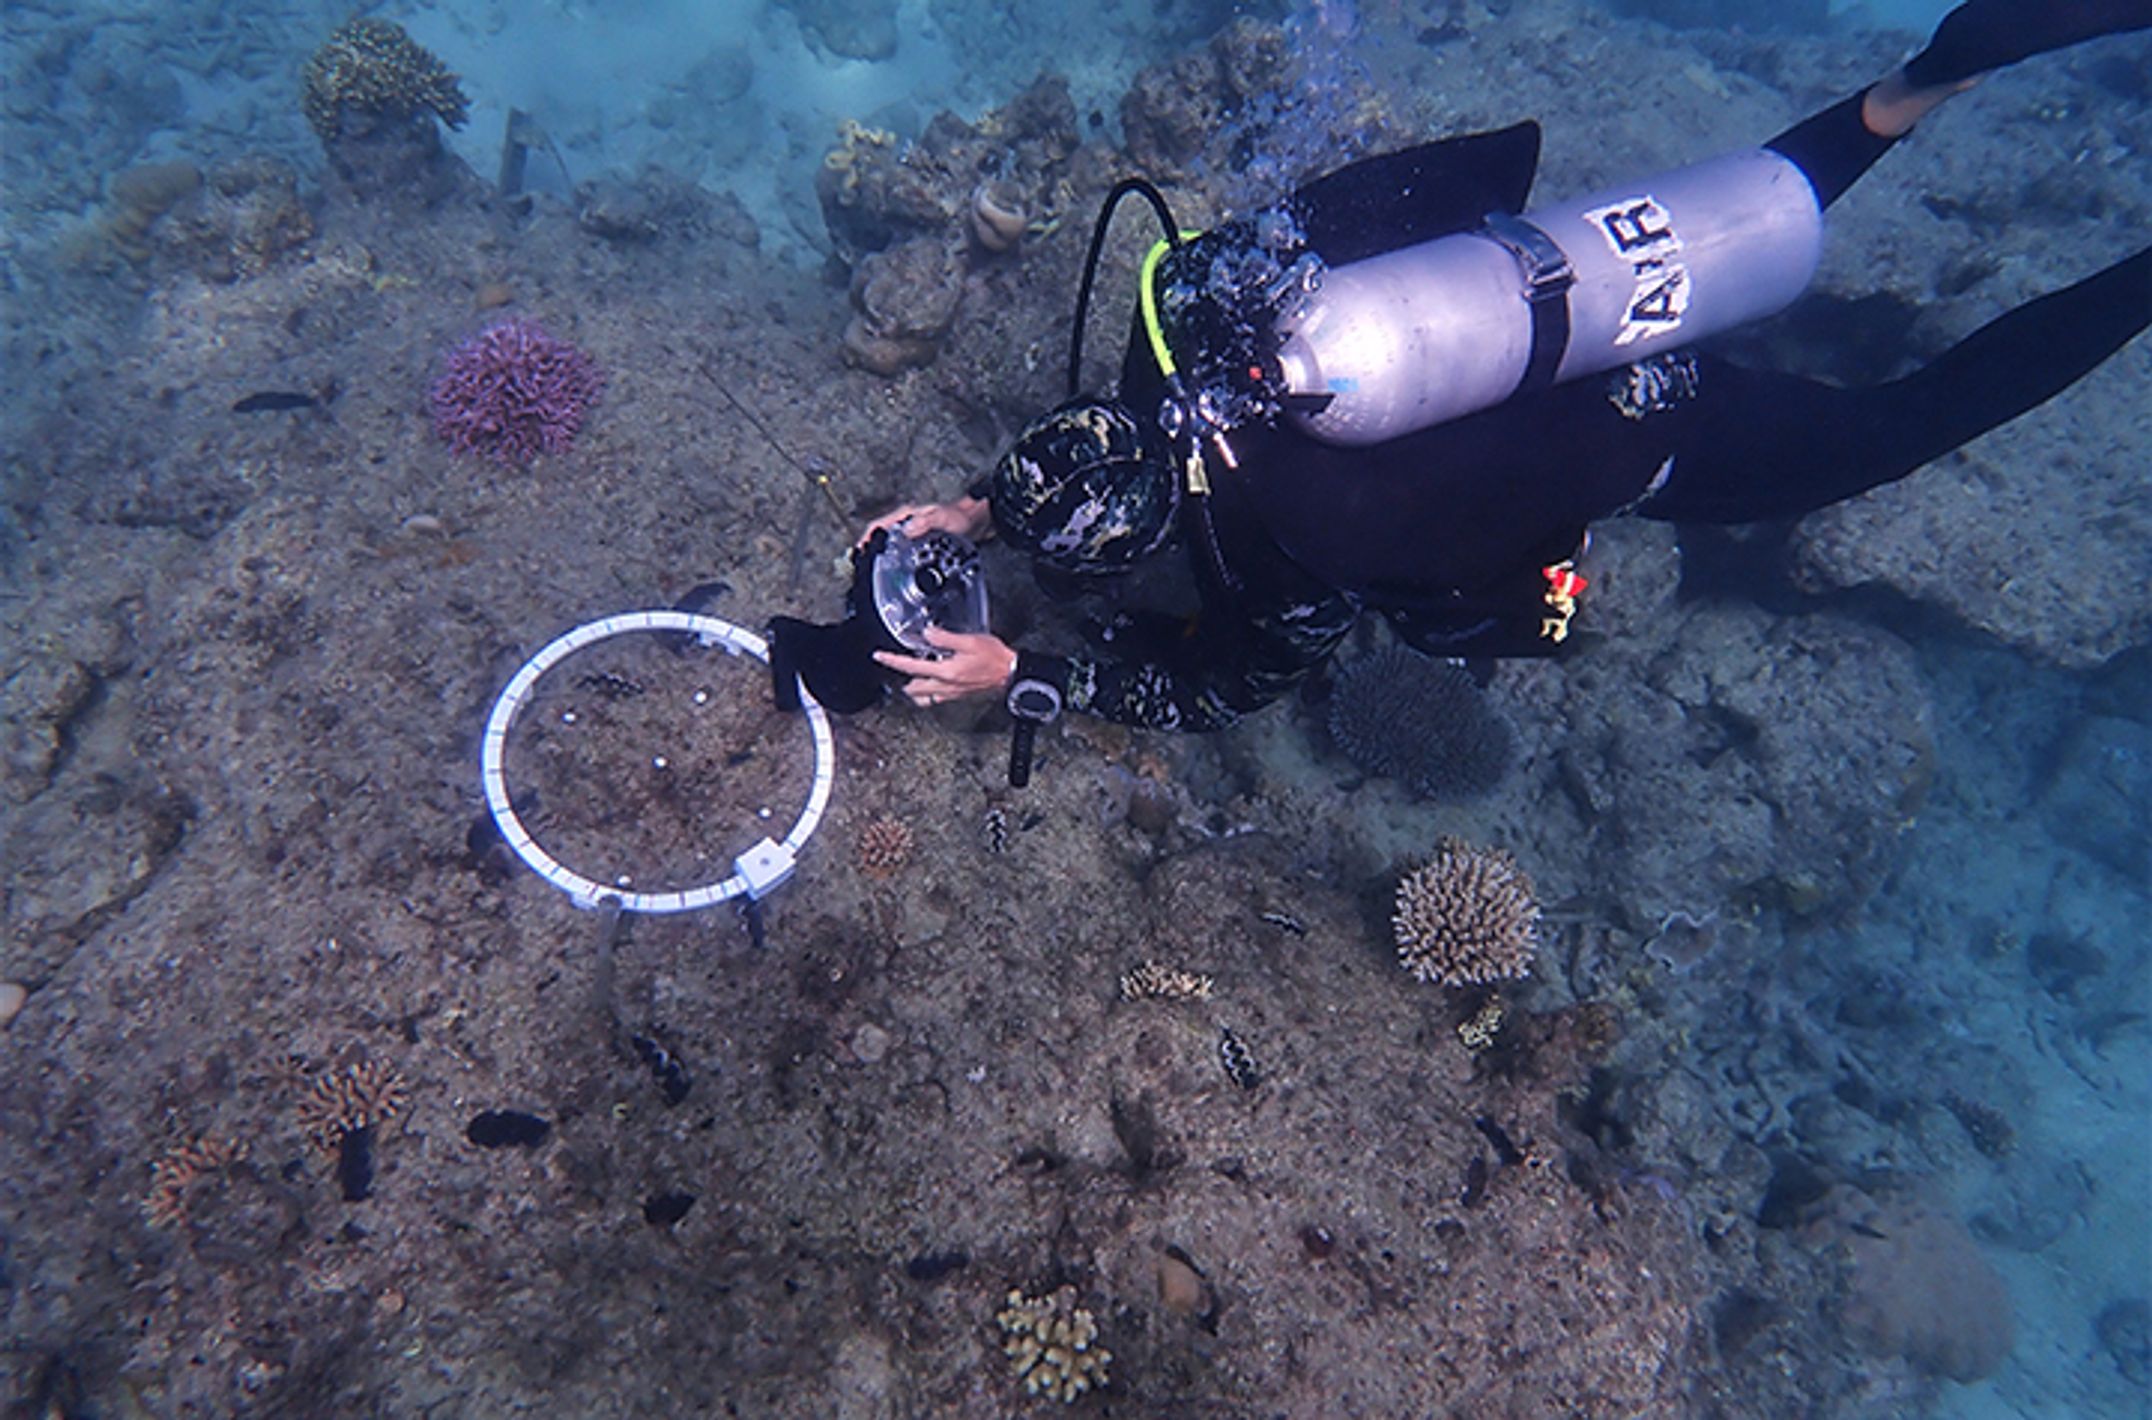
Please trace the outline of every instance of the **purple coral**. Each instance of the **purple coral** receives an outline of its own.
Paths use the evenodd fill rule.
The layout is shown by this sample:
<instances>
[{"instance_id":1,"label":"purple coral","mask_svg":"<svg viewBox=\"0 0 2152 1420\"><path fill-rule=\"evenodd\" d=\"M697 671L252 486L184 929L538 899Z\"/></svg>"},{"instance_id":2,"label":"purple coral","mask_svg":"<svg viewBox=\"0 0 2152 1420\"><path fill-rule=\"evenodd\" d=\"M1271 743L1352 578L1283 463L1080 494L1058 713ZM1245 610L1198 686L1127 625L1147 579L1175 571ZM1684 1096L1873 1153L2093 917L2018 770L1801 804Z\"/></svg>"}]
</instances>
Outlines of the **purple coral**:
<instances>
[{"instance_id":1,"label":"purple coral","mask_svg":"<svg viewBox=\"0 0 2152 1420\"><path fill-rule=\"evenodd\" d=\"M560 454L570 449L590 405L604 385L604 376L587 353L552 336L535 322L517 317L492 326L452 351L430 394L435 433L457 453L481 455L503 464L525 466L540 454Z\"/></svg>"}]
</instances>

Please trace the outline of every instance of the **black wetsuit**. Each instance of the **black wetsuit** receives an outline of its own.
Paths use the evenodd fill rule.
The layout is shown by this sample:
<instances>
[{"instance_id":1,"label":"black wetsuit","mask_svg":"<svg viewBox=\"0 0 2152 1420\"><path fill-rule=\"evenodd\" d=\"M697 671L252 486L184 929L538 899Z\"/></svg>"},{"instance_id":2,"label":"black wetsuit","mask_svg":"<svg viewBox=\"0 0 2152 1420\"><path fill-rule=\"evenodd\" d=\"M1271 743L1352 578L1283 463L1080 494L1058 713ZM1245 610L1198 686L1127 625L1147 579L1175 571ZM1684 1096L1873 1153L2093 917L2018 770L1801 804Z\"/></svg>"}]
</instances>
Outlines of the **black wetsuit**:
<instances>
[{"instance_id":1,"label":"black wetsuit","mask_svg":"<svg viewBox=\"0 0 2152 1420\"><path fill-rule=\"evenodd\" d=\"M1511 398L1505 404L1366 449L1332 447L1282 424L1238 429L1231 440L1240 467L1214 476L1209 510L1222 577L1206 578L1201 617L1175 634L1135 635L1070 660L1069 708L1132 724L1193 731L1220 727L1274 699L1328 658L1365 609L1383 612L1421 649L1458 656L1546 654L1546 568L1574 554L1590 522L1619 514L1713 524L1792 518L1905 476L1932 459L2040 404L2091 370L2152 321L2152 251L2143 252L2067 289L2014 309L1910 376L1875 387L1843 388L1685 351ZM1369 176L1412 192L1414 165L1432 146L1357 164L1304 190L1311 247L1332 262L1425 240L1409 211L1368 222ZM1807 120L1768 145L1803 169L1827 207L1891 144L1863 126L1857 96ZM1163 381L1140 339L1125 362L1120 396L1133 410L1154 411ZM1518 211L1524 192L1492 190L1449 197L1488 210ZM1529 125L1463 142L1538 142Z\"/></svg>"}]
</instances>

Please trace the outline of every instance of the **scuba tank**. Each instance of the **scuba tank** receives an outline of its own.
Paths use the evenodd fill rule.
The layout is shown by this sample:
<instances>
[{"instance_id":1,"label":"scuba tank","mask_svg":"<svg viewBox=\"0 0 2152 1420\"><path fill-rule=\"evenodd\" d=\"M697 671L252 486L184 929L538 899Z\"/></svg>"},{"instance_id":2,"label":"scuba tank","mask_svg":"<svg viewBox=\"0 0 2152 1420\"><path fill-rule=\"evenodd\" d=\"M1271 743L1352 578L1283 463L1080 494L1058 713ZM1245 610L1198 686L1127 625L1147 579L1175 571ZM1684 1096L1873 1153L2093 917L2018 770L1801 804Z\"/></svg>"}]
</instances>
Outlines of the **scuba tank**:
<instances>
[{"instance_id":1,"label":"scuba tank","mask_svg":"<svg viewBox=\"0 0 2152 1420\"><path fill-rule=\"evenodd\" d=\"M1822 212L1809 181L1791 161L1768 149L1738 152L1516 216L1494 213L1481 227L1328 268L1278 320L1275 362L1285 389L1282 408L1297 428L1326 443L1354 446L1378 443L1493 406L1519 392L1633 363L1781 310L1806 289L1821 256Z\"/></svg>"}]
</instances>

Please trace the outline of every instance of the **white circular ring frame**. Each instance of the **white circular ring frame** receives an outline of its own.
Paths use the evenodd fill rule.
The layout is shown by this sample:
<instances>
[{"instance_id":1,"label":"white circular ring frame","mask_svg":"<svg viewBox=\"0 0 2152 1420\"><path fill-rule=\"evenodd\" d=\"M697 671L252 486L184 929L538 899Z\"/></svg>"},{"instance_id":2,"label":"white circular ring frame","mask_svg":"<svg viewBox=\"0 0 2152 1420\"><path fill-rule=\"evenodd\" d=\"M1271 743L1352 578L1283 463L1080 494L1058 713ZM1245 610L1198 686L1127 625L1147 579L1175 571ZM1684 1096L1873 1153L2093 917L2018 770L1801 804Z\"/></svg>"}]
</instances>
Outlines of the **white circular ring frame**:
<instances>
[{"instance_id":1,"label":"white circular ring frame","mask_svg":"<svg viewBox=\"0 0 2152 1420\"><path fill-rule=\"evenodd\" d=\"M622 613L576 627L549 643L524 664L498 697L485 728L481 756L482 783L489 810L507 843L534 872L586 908L594 908L613 898L625 912L661 914L698 910L748 893L758 897L786 874L779 872L773 880L755 883L744 869L719 882L668 893L637 893L586 878L563 865L535 841L512 808L503 765L508 734L542 675L571 654L603 640L639 632L689 633L734 655L745 654L768 663L768 645L761 636L712 616L668 610ZM815 773L805 806L777 851L786 865L818 827L828 805L834 781L834 741L828 714L801 684L800 700L814 745Z\"/></svg>"}]
</instances>

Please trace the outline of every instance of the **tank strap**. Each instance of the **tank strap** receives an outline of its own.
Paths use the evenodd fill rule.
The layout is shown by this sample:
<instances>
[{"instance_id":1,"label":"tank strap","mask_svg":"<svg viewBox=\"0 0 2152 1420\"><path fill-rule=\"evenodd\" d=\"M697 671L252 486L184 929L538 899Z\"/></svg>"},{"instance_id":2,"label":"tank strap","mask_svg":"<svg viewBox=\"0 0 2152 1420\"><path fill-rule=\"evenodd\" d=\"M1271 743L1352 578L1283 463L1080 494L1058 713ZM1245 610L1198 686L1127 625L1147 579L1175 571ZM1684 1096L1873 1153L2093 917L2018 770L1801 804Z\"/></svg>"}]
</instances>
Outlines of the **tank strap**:
<instances>
[{"instance_id":1,"label":"tank strap","mask_svg":"<svg viewBox=\"0 0 2152 1420\"><path fill-rule=\"evenodd\" d=\"M1479 233L1503 247L1517 261L1526 283L1525 295L1532 314L1532 339L1530 359L1516 392L1521 393L1551 386L1569 344L1571 325L1567 294L1577 279L1567 256L1543 229L1520 217L1495 211L1485 216Z\"/></svg>"}]
</instances>

